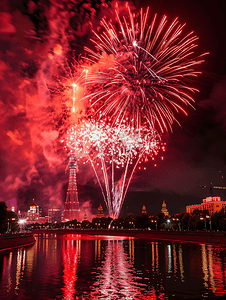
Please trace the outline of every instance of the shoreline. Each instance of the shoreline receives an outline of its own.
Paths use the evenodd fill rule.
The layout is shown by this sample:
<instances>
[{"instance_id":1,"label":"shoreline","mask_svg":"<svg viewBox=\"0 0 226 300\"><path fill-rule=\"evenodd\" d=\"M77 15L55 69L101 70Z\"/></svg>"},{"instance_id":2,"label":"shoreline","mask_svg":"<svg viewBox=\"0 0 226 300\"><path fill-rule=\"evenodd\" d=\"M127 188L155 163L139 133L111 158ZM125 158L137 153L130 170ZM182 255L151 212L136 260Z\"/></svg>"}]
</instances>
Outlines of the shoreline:
<instances>
[{"instance_id":1,"label":"shoreline","mask_svg":"<svg viewBox=\"0 0 226 300\"><path fill-rule=\"evenodd\" d=\"M12 233L10 234L4 234L0 235L0 253L3 251L7 251L21 247L33 245L36 241L34 237L33 233Z\"/></svg>"},{"instance_id":2,"label":"shoreline","mask_svg":"<svg viewBox=\"0 0 226 300\"><path fill-rule=\"evenodd\" d=\"M204 243L222 245L226 245L226 232L203 232L199 231L195 232L189 231L169 231L135 230L117 230L97 229L93 230L93 229L37 229L32 231L32 233L37 234L57 234L62 235L66 234L89 235L96 235L119 236L132 237L136 238L153 240L166 241L170 241L190 243L196 243L200 244Z\"/></svg>"}]
</instances>

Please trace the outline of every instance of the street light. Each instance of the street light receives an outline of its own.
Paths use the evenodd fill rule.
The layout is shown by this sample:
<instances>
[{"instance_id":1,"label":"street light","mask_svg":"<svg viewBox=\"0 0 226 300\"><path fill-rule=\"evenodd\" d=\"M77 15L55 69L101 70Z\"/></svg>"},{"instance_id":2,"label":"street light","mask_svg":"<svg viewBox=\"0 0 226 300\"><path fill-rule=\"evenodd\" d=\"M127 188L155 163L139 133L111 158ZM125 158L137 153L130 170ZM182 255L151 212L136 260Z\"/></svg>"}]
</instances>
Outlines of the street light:
<instances>
[{"instance_id":1,"label":"street light","mask_svg":"<svg viewBox=\"0 0 226 300\"><path fill-rule=\"evenodd\" d=\"M211 216L208 215L205 217L209 219L210 231L212 231L212 225L211 220Z\"/></svg>"},{"instance_id":2,"label":"street light","mask_svg":"<svg viewBox=\"0 0 226 300\"><path fill-rule=\"evenodd\" d=\"M178 223L179 231L181 231L181 226L180 219L178 218L175 220L179 222Z\"/></svg>"},{"instance_id":3,"label":"street light","mask_svg":"<svg viewBox=\"0 0 226 300\"><path fill-rule=\"evenodd\" d=\"M26 223L26 219L19 219L18 223L19 223L21 233L22 231L23 233L23 229Z\"/></svg>"},{"instance_id":4,"label":"street light","mask_svg":"<svg viewBox=\"0 0 226 300\"><path fill-rule=\"evenodd\" d=\"M167 219L167 227L168 231L170 228L169 227L171 222L170 219Z\"/></svg>"}]
</instances>

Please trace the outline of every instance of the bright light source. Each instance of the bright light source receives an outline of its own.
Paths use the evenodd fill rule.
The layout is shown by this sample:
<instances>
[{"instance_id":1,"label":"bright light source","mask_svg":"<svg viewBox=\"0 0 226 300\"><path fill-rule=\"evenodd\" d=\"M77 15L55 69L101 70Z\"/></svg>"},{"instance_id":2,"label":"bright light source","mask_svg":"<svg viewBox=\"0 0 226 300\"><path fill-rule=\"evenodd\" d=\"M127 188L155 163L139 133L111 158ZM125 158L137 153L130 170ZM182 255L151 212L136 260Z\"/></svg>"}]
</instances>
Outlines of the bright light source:
<instances>
[{"instance_id":1,"label":"bright light source","mask_svg":"<svg viewBox=\"0 0 226 300\"><path fill-rule=\"evenodd\" d=\"M26 219L21 219L17 222L22 225L26 223Z\"/></svg>"}]
</instances>

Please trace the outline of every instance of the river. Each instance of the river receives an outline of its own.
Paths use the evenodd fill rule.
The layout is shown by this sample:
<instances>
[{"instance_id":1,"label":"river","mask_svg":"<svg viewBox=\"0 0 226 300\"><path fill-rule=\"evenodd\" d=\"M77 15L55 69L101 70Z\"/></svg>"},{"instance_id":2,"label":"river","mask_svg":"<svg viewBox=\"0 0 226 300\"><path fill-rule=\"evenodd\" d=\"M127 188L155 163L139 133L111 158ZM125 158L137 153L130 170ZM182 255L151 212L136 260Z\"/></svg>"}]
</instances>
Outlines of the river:
<instances>
[{"instance_id":1,"label":"river","mask_svg":"<svg viewBox=\"0 0 226 300\"><path fill-rule=\"evenodd\" d=\"M146 240L123 237L98 236L67 234L68 235L42 234L36 236L36 243L32 246L8 252L0 253L0 299L47 299L65 299L69 300L76 299L210 299L224 299L226 295L226 246L219 246L208 244L199 244Z\"/></svg>"}]
</instances>

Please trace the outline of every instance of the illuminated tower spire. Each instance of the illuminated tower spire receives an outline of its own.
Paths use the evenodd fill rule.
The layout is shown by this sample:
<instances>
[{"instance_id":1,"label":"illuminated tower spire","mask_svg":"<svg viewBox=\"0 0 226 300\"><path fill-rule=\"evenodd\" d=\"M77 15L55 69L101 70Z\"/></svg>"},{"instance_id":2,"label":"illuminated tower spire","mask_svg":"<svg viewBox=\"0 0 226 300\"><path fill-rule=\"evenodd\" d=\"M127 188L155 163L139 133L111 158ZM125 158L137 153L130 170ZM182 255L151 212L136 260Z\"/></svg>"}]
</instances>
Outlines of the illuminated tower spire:
<instances>
[{"instance_id":1,"label":"illuminated tower spire","mask_svg":"<svg viewBox=\"0 0 226 300\"><path fill-rule=\"evenodd\" d=\"M161 212L164 213L165 216L168 216L169 214L168 209L167 211L165 200L163 200Z\"/></svg>"},{"instance_id":2,"label":"illuminated tower spire","mask_svg":"<svg viewBox=\"0 0 226 300\"><path fill-rule=\"evenodd\" d=\"M72 151L69 158L69 180L67 194L63 218L64 221L70 221L68 220L78 219L79 215L79 205L78 198L77 183L76 176L77 164L77 160L74 152ZM73 98L72 109L73 123L74 125L75 103L75 90L77 86L74 82L73 85Z\"/></svg>"},{"instance_id":3,"label":"illuminated tower spire","mask_svg":"<svg viewBox=\"0 0 226 300\"><path fill-rule=\"evenodd\" d=\"M70 155L69 162L69 181L65 206L63 220L66 221L68 220L77 219L79 215L79 206L78 197L77 184L76 177L77 161L75 156L73 153Z\"/></svg>"}]
</instances>

